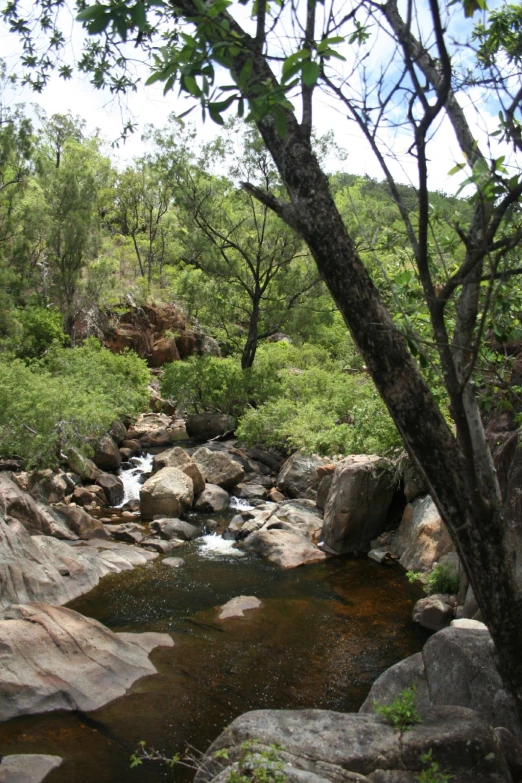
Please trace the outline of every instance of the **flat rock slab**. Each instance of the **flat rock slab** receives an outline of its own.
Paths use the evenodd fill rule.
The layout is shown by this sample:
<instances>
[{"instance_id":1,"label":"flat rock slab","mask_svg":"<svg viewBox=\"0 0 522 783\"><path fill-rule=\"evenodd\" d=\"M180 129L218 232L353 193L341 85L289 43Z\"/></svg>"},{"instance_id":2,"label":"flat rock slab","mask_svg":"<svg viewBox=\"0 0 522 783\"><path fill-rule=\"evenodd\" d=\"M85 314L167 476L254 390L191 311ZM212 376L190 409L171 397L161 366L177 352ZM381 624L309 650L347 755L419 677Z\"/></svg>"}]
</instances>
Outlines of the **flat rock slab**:
<instances>
[{"instance_id":1,"label":"flat rock slab","mask_svg":"<svg viewBox=\"0 0 522 783\"><path fill-rule=\"evenodd\" d=\"M40 783L54 769L60 766L62 762L62 758L58 756L35 754L14 754L3 757L0 763L0 783Z\"/></svg>"},{"instance_id":2,"label":"flat rock slab","mask_svg":"<svg viewBox=\"0 0 522 783\"><path fill-rule=\"evenodd\" d=\"M433 758L451 777L452 783L509 783L511 777L494 730L472 710L458 707L430 708L424 716L424 722L401 734L376 715L341 713L323 710L264 710L245 713L232 722L210 747L204 756L194 783L206 783L212 779L217 783L226 780L222 772L244 757L244 743L249 742L262 753L277 745L284 772L296 769L332 781L368 781L375 783L414 783L426 767L421 758L432 747ZM226 749L226 757L215 760L215 752Z\"/></svg>"},{"instance_id":3,"label":"flat rock slab","mask_svg":"<svg viewBox=\"0 0 522 783\"><path fill-rule=\"evenodd\" d=\"M39 603L12 606L6 613L6 619L0 621L0 720L8 720L18 716L47 712L58 709L92 711L123 695L134 682L144 676L156 673L156 669L148 658L148 653L156 646L173 646L172 638L165 634L115 634L100 623L68 609Z\"/></svg>"},{"instance_id":4,"label":"flat rock slab","mask_svg":"<svg viewBox=\"0 0 522 783\"><path fill-rule=\"evenodd\" d=\"M275 527L265 527L260 530L249 535L245 540L244 544L245 548L264 557L285 569L295 568L302 565L319 562L326 560L326 554L315 546L307 537L287 523L276 519L275 523L269 522Z\"/></svg>"},{"instance_id":5,"label":"flat rock slab","mask_svg":"<svg viewBox=\"0 0 522 783\"><path fill-rule=\"evenodd\" d=\"M251 596L239 596L232 599L222 606L218 619L220 620L233 618L244 617L244 612L247 610L257 609L262 603L257 597Z\"/></svg>"}]
</instances>

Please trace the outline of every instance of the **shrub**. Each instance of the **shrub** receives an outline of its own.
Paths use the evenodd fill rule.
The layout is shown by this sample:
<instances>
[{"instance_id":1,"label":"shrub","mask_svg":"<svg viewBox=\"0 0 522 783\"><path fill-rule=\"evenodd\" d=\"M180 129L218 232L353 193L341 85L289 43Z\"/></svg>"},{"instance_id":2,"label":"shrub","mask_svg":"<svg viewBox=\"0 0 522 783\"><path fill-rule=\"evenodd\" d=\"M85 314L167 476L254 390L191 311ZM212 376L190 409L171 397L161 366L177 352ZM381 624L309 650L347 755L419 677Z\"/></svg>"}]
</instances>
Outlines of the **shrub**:
<instances>
[{"instance_id":1,"label":"shrub","mask_svg":"<svg viewBox=\"0 0 522 783\"><path fill-rule=\"evenodd\" d=\"M144 362L134 354L116 356L100 346L96 341L89 341L87 345L73 349L53 348L48 362L33 363L30 367L21 360L0 360L0 455L17 455L23 458L28 466L55 466L60 460L60 454L73 447L84 453L89 453L88 441L107 430L116 417L139 411L146 401L149 372Z\"/></svg>"},{"instance_id":2,"label":"shrub","mask_svg":"<svg viewBox=\"0 0 522 783\"><path fill-rule=\"evenodd\" d=\"M446 593L452 595L458 593L460 582L459 574L450 564L441 564L434 567L431 572L425 575L419 572L407 571L406 576L409 582L413 583L421 580L424 584L423 591L429 595L441 593Z\"/></svg>"},{"instance_id":3,"label":"shrub","mask_svg":"<svg viewBox=\"0 0 522 783\"><path fill-rule=\"evenodd\" d=\"M417 783L449 783L455 776L444 772L439 768L439 764L432 759L432 750L431 747L429 751L421 756L421 763L430 765L416 777Z\"/></svg>"},{"instance_id":4,"label":"shrub","mask_svg":"<svg viewBox=\"0 0 522 783\"><path fill-rule=\"evenodd\" d=\"M415 706L416 690L415 685L404 690L388 705L380 705L376 702L373 703L375 713L382 716L386 722L391 724L397 729L401 731L406 731L412 728L415 724L423 722Z\"/></svg>"},{"instance_id":5,"label":"shrub","mask_svg":"<svg viewBox=\"0 0 522 783\"><path fill-rule=\"evenodd\" d=\"M63 331L63 318L61 312L55 309L38 306L31 306L13 310L11 314L11 325L9 337L2 342L4 351L13 353L17 358L30 359L36 359L42 356L54 344L62 346L68 342L68 338Z\"/></svg>"},{"instance_id":6,"label":"shrub","mask_svg":"<svg viewBox=\"0 0 522 783\"><path fill-rule=\"evenodd\" d=\"M189 413L197 413L207 410L214 410L235 415L240 414L246 407L248 400L247 374L243 373L239 364L235 359L229 358L224 359L211 356L196 357L192 356L188 360L167 365L161 380L161 391L164 396L176 401L177 407Z\"/></svg>"}]
</instances>

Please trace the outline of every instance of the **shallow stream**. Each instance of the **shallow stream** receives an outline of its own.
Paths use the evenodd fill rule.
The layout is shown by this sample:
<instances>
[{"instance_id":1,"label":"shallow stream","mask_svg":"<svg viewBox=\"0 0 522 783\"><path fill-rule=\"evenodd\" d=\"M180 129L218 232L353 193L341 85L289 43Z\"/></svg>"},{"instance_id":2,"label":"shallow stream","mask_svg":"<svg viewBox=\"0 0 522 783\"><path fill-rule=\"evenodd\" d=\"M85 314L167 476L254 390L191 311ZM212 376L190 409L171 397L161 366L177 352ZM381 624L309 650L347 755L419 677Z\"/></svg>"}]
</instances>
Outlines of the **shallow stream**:
<instances>
[{"instance_id":1,"label":"shallow stream","mask_svg":"<svg viewBox=\"0 0 522 783\"><path fill-rule=\"evenodd\" d=\"M115 631L158 631L172 634L176 646L153 652L151 657L160 674L140 680L124 697L89 715L62 712L20 719L0 725L0 747L3 753L48 753L63 756L64 764L46 779L46 783L150 783L159 781L191 779L191 774L182 770L171 772L150 762L135 770L129 769L129 756L141 739L170 755L189 744L202 751L234 717L248 710L267 708L324 708L342 711L357 710L375 678L388 666L420 649L427 635L411 622L411 609L420 592L407 582L400 566L380 566L365 558L336 557L319 564L285 571L253 555L240 553L218 537L208 536L186 545L174 554L186 561L181 568L168 568L159 559L144 567L105 578L96 589L71 604L71 608L99 620ZM262 600L262 607L247 612L244 618L219 621L216 608L237 595L253 595Z\"/></svg>"}]
</instances>

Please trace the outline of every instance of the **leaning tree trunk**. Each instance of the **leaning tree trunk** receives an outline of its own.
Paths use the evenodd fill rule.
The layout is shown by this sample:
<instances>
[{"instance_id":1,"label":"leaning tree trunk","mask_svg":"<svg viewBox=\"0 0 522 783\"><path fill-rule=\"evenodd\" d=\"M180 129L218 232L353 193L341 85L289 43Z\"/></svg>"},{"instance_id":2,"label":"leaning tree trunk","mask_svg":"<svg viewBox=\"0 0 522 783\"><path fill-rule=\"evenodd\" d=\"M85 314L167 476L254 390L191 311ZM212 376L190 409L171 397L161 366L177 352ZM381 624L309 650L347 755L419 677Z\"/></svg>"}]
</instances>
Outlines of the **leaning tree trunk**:
<instances>
[{"instance_id":1,"label":"leaning tree trunk","mask_svg":"<svg viewBox=\"0 0 522 783\"><path fill-rule=\"evenodd\" d=\"M415 464L427 481L431 494L456 546L496 646L501 674L515 698L519 715L522 719L522 591L517 585L505 543L504 526L498 494L489 483L480 481L482 466L477 465L470 450L461 448L467 438L453 436L420 372L361 260L335 206L327 180L311 150L309 127L300 126L292 112L286 111L286 138L281 137L270 114L255 122L272 156L291 200L284 202L250 185L244 185L245 189L274 211L306 241L322 275L361 353ZM257 41L246 34L231 16L226 14L227 29L233 32L243 44L233 56L231 70L239 85L242 70L248 61L251 75L245 97L256 96L256 84L278 85ZM193 18L198 12L192 0L174 0L182 15Z\"/></svg>"},{"instance_id":2,"label":"leaning tree trunk","mask_svg":"<svg viewBox=\"0 0 522 783\"><path fill-rule=\"evenodd\" d=\"M258 341L259 311L259 301L254 301L252 312L249 322L248 332L246 341L242 351L241 360L241 366L243 370L248 369L253 365L257 349Z\"/></svg>"}]
</instances>

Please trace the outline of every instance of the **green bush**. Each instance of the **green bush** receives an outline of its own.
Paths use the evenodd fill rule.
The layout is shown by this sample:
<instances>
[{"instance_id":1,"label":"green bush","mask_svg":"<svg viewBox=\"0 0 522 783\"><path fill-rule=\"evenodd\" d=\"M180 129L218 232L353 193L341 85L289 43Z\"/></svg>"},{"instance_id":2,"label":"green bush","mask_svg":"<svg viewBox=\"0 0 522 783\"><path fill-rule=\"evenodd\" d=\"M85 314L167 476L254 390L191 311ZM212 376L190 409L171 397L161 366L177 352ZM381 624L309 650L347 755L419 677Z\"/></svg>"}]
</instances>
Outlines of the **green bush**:
<instances>
[{"instance_id":1,"label":"green bush","mask_svg":"<svg viewBox=\"0 0 522 783\"><path fill-rule=\"evenodd\" d=\"M460 579L458 571L448 564L441 564L436 566L427 574L422 574L421 572L407 571L406 576L410 584L421 580L424 584L423 589L425 593L429 595L436 594L447 594L454 595L458 592L460 584Z\"/></svg>"},{"instance_id":2,"label":"green bush","mask_svg":"<svg viewBox=\"0 0 522 783\"><path fill-rule=\"evenodd\" d=\"M404 690L388 705L381 705L373 701L374 713L383 717L385 721L401 731L406 731L412 728L414 725L423 722L415 706L416 692L416 687L415 685Z\"/></svg>"},{"instance_id":3,"label":"green bush","mask_svg":"<svg viewBox=\"0 0 522 783\"><path fill-rule=\"evenodd\" d=\"M146 401L149 372L144 362L134 354L114 355L91 339L84 347L72 349L53 348L48 362L33 363L30 367L19 359L9 361L0 359L0 454L6 456L16 455L22 457L28 466L55 466L60 460L60 454L73 447L84 453L89 453L88 441L107 430L114 419L126 414L134 413L143 408Z\"/></svg>"},{"instance_id":4,"label":"green bush","mask_svg":"<svg viewBox=\"0 0 522 783\"><path fill-rule=\"evenodd\" d=\"M238 416L246 407L248 400L248 375L242 371L240 365L235 359L229 358L224 359L211 356L197 357L193 356L182 362L174 362L166 366L160 385L162 395L175 401L178 408L189 413L197 413L207 410L214 410Z\"/></svg>"},{"instance_id":5,"label":"green bush","mask_svg":"<svg viewBox=\"0 0 522 783\"><path fill-rule=\"evenodd\" d=\"M25 308L13 309L10 314L10 323L9 336L1 342L4 351L14 354L17 358L28 359L36 359L44 355L47 350L54 344L62 346L67 342L68 338L63 331L63 318L61 312L53 308L47 308L39 306L29 306Z\"/></svg>"}]
</instances>

